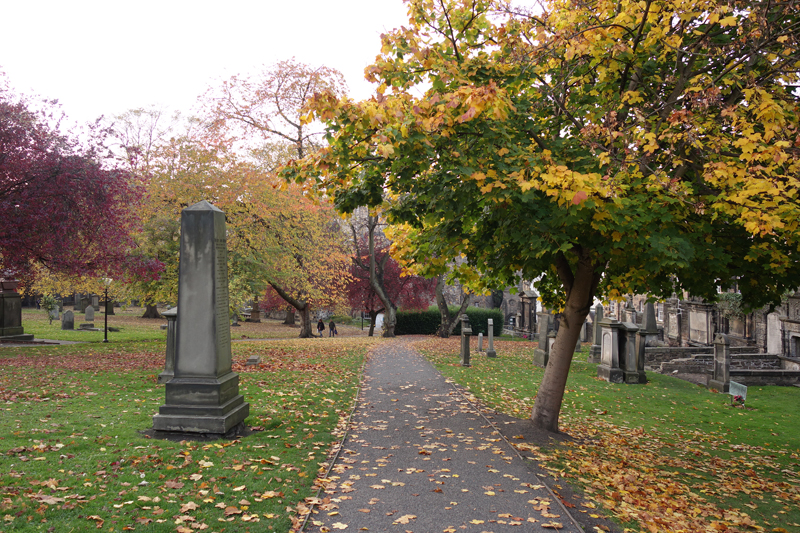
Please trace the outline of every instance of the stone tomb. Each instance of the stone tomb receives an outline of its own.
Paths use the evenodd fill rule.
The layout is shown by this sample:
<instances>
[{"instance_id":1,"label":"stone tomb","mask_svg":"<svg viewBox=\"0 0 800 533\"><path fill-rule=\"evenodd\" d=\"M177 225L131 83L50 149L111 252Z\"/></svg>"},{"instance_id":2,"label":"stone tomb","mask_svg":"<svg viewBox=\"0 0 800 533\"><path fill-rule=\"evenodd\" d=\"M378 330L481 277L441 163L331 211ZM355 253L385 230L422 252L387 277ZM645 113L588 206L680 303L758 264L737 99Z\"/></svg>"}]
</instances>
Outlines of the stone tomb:
<instances>
[{"instance_id":1,"label":"stone tomb","mask_svg":"<svg viewBox=\"0 0 800 533\"><path fill-rule=\"evenodd\" d=\"M239 393L239 376L231 370L226 230L224 213L205 200L183 210L181 220L178 307L180 311L177 318L174 376L165 386L165 403L153 418L153 429L158 431L223 435L241 425L249 414L249 405Z\"/></svg>"},{"instance_id":2,"label":"stone tomb","mask_svg":"<svg viewBox=\"0 0 800 533\"><path fill-rule=\"evenodd\" d=\"M644 358L646 339L646 335L638 335L639 329L635 324L627 322L623 323L610 318L604 318L599 323L601 330L601 360L597 370L598 377L613 383L624 383L634 384L647 382L646 375L644 371Z\"/></svg>"},{"instance_id":3,"label":"stone tomb","mask_svg":"<svg viewBox=\"0 0 800 533\"><path fill-rule=\"evenodd\" d=\"M21 295L15 291L19 282L12 280L2 280L0 283L0 337L16 340L33 340L33 334L25 334L22 324L22 304Z\"/></svg>"}]
</instances>

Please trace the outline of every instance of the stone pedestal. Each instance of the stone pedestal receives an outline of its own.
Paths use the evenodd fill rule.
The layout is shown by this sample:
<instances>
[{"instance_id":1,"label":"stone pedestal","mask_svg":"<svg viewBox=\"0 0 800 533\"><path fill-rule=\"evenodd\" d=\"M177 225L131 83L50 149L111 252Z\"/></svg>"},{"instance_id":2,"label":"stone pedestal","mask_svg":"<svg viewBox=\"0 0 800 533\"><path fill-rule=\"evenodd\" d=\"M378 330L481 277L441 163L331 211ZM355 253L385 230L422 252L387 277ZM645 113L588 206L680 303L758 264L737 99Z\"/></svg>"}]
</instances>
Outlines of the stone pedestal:
<instances>
[{"instance_id":1,"label":"stone pedestal","mask_svg":"<svg viewBox=\"0 0 800 533\"><path fill-rule=\"evenodd\" d=\"M643 321L642 329L641 333L645 334L645 342L646 346L656 346L658 341L659 333L656 317L655 306L651 301L645 304L645 311Z\"/></svg>"},{"instance_id":2,"label":"stone pedestal","mask_svg":"<svg viewBox=\"0 0 800 533\"><path fill-rule=\"evenodd\" d=\"M0 338L7 340L33 340L34 336L31 334L25 334L22 324L22 317L21 313L22 305L21 295L16 292L18 281L8 280L4 280L0 282Z\"/></svg>"},{"instance_id":3,"label":"stone pedestal","mask_svg":"<svg viewBox=\"0 0 800 533\"><path fill-rule=\"evenodd\" d=\"M487 357L492 358L496 357L497 355L493 345L493 340L494 330L493 319L489 318L488 321L488 348L486 353Z\"/></svg>"},{"instance_id":4,"label":"stone pedestal","mask_svg":"<svg viewBox=\"0 0 800 533\"><path fill-rule=\"evenodd\" d=\"M461 366L466 367L470 367L470 337L472 332L468 317L465 314L461 319Z\"/></svg>"},{"instance_id":5,"label":"stone pedestal","mask_svg":"<svg viewBox=\"0 0 800 533\"><path fill-rule=\"evenodd\" d=\"M623 371L620 365L620 332L622 325L619 321L609 318L604 318L599 323L601 330L601 361L597 368L597 377L613 383L622 383L624 378Z\"/></svg>"},{"instance_id":6,"label":"stone pedestal","mask_svg":"<svg viewBox=\"0 0 800 533\"><path fill-rule=\"evenodd\" d=\"M552 327L553 319L552 315L550 313L542 312L538 314L538 347L534 349L534 359L533 361L535 365L543 368L546 366L549 359L549 349L548 334Z\"/></svg>"},{"instance_id":7,"label":"stone pedestal","mask_svg":"<svg viewBox=\"0 0 800 533\"><path fill-rule=\"evenodd\" d=\"M177 306L161 313L163 317L167 320L167 328L166 351L164 371L158 377L158 383L168 383L174 376L174 367L176 348L177 337L176 333L177 325Z\"/></svg>"},{"instance_id":8,"label":"stone pedestal","mask_svg":"<svg viewBox=\"0 0 800 533\"><path fill-rule=\"evenodd\" d=\"M623 369L625 383L632 384L645 383L646 379L644 376L643 366L640 374L638 361L637 340L639 328L636 324L630 322L622 323L622 330L624 330L624 339L621 338L623 354L621 354L621 360L623 363L624 371Z\"/></svg>"},{"instance_id":9,"label":"stone pedestal","mask_svg":"<svg viewBox=\"0 0 800 533\"><path fill-rule=\"evenodd\" d=\"M592 326L593 333L592 334L592 343L587 360L587 362L596 364L600 363L601 357L601 328L600 323L603 319L604 310L602 305L598 304L595 308L595 315Z\"/></svg>"},{"instance_id":10,"label":"stone pedestal","mask_svg":"<svg viewBox=\"0 0 800 533\"><path fill-rule=\"evenodd\" d=\"M728 393L730 389L730 370L731 358L730 343L726 334L716 334L714 341L714 359L713 376L708 382L708 388L717 390L723 393Z\"/></svg>"},{"instance_id":11,"label":"stone pedestal","mask_svg":"<svg viewBox=\"0 0 800 533\"><path fill-rule=\"evenodd\" d=\"M153 418L153 430L187 433L224 434L244 421L249 413L249 405L239 393L239 375L231 371L226 230L224 213L204 200L183 210L181 217L181 240L179 274L178 306L181 311L176 320L176 347L173 378L165 385L165 403Z\"/></svg>"}]
</instances>

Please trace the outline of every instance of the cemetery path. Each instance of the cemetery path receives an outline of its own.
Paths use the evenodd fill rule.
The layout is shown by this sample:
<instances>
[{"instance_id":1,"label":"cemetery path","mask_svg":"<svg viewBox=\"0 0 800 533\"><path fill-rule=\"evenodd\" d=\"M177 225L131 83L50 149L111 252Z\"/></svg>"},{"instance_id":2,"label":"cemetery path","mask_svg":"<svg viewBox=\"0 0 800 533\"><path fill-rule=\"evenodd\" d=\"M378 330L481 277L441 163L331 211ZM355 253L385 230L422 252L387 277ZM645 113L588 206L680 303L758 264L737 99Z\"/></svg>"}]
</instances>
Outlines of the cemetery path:
<instances>
[{"instance_id":1,"label":"cemetery path","mask_svg":"<svg viewBox=\"0 0 800 533\"><path fill-rule=\"evenodd\" d=\"M316 508L307 525L307 531L363 530L429 533L434 532L539 532L546 531L577 532L582 530L563 506L497 431L440 373L403 339L375 347L367 365L359 403L353 415L349 433Z\"/></svg>"}]
</instances>

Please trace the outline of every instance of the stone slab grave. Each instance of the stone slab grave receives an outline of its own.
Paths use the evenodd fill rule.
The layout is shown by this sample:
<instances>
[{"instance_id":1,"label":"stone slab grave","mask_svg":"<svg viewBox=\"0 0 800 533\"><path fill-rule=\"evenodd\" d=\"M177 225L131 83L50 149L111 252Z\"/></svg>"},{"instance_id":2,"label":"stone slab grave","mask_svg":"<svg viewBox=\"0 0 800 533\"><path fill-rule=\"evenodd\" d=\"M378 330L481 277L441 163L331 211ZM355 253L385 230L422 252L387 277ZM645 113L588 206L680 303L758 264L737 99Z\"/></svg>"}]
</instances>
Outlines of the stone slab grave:
<instances>
[{"instance_id":1,"label":"stone slab grave","mask_svg":"<svg viewBox=\"0 0 800 533\"><path fill-rule=\"evenodd\" d=\"M239 393L239 375L232 370L229 311L226 229L224 213L205 200L182 210L181 217L178 305L180 312L177 317L174 377L165 384L165 403L153 418L153 429L161 432L218 435L222 436L238 430L249 414L249 405Z\"/></svg>"},{"instance_id":2,"label":"stone slab grave","mask_svg":"<svg viewBox=\"0 0 800 533\"><path fill-rule=\"evenodd\" d=\"M85 321L89 323L90 323L94 322L95 316L95 308L91 305L90 305L86 307L85 312Z\"/></svg>"},{"instance_id":3,"label":"stone slab grave","mask_svg":"<svg viewBox=\"0 0 800 533\"><path fill-rule=\"evenodd\" d=\"M743 404L746 400L747 396L747 386L730 380L729 387L729 393L731 396L732 403L734 399L737 396L741 397Z\"/></svg>"},{"instance_id":4,"label":"stone slab grave","mask_svg":"<svg viewBox=\"0 0 800 533\"><path fill-rule=\"evenodd\" d=\"M0 338L7 340L19 340L26 341L33 340L34 336L31 334L25 334L22 324L22 304L21 295L15 290L19 283L15 280L0 280Z\"/></svg>"}]
</instances>

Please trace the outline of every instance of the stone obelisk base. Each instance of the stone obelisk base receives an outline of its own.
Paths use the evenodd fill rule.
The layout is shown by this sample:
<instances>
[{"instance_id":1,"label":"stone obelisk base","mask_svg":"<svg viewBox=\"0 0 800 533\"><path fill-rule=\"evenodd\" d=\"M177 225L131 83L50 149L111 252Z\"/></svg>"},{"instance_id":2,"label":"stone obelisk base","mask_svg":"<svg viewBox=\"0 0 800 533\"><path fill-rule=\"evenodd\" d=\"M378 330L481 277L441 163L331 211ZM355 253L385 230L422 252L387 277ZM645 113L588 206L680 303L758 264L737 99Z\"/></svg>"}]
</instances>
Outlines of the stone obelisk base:
<instances>
[{"instance_id":1,"label":"stone obelisk base","mask_svg":"<svg viewBox=\"0 0 800 533\"><path fill-rule=\"evenodd\" d=\"M218 379L200 378L174 378L166 384L166 403L159 408L159 413L153 416L153 429L157 431L224 434L245 420L249 414L249 403L244 403L244 397L238 393L239 375L232 372Z\"/></svg>"}]
</instances>

